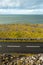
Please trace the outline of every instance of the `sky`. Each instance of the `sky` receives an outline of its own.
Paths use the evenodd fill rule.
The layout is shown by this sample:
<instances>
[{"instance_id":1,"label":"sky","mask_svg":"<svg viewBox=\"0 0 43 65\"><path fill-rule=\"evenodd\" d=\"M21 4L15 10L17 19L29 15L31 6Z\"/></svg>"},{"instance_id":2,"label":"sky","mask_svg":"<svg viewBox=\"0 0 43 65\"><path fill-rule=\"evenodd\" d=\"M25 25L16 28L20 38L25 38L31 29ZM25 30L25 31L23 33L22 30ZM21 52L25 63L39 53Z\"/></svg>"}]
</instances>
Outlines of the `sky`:
<instances>
[{"instance_id":1,"label":"sky","mask_svg":"<svg viewBox=\"0 0 43 65\"><path fill-rule=\"evenodd\" d=\"M0 0L0 14L43 14L43 0Z\"/></svg>"}]
</instances>

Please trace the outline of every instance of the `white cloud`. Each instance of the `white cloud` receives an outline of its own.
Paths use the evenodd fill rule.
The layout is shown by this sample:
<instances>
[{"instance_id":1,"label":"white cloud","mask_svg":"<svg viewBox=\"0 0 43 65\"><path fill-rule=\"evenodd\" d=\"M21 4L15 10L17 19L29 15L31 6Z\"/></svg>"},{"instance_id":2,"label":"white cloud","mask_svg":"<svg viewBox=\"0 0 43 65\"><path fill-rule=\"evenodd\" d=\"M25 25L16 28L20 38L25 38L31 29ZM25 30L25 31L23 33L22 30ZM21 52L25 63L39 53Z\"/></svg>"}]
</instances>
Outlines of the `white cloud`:
<instances>
[{"instance_id":1,"label":"white cloud","mask_svg":"<svg viewBox=\"0 0 43 65\"><path fill-rule=\"evenodd\" d=\"M39 1L41 0L0 0L0 14L43 14L43 0Z\"/></svg>"},{"instance_id":2,"label":"white cloud","mask_svg":"<svg viewBox=\"0 0 43 65\"><path fill-rule=\"evenodd\" d=\"M4 9L5 8L10 8L14 9L12 8L17 9L38 9L42 8L43 10L43 0L39 1L41 0L0 0L0 8Z\"/></svg>"},{"instance_id":3,"label":"white cloud","mask_svg":"<svg viewBox=\"0 0 43 65\"><path fill-rule=\"evenodd\" d=\"M18 10L19 9L0 9L0 14L43 14L43 9L36 9L28 10L24 9L26 10L22 9Z\"/></svg>"},{"instance_id":4,"label":"white cloud","mask_svg":"<svg viewBox=\"0 0 43 65\"><path fill-rule=\"evenodd\" d=\"M15 7L19 7L20 5L20 1L18 0L0 0L0 5L1 9L3 7L12 7L10 8Z\"/></svg>"}]
</instances>

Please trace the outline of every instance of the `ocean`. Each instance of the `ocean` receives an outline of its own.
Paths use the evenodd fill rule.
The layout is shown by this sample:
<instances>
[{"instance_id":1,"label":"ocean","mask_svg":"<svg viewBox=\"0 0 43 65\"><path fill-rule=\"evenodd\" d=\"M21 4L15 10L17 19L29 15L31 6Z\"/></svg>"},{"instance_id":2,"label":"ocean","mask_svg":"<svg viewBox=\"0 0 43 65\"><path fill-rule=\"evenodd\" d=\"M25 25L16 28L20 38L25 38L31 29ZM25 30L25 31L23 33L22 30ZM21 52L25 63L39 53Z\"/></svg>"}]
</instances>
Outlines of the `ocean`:
<instances>
[{"instance_id":1,"label":"ocean","mask_svg":"<svg viewBox=\"0 0 43 65\"><path fill-rule=\"evenodd\" d=\"M0 15L0 24L31 24L29 23L34 24L43 24L43 15Z\"/></svg>"}]
</instances>

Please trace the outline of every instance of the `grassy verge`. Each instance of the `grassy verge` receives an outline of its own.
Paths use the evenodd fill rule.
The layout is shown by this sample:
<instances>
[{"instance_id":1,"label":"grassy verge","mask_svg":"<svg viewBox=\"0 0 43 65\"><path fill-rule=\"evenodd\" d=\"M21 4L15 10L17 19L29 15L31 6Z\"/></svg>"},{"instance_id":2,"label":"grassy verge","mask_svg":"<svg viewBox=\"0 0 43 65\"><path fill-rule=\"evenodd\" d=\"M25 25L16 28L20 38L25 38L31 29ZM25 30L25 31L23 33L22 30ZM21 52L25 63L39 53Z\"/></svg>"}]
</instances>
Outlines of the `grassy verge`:
<instances>
[{"instance_id":1,"label":"grassy verge","mask_svg":"<svg viewBox=\"0 0 43 65\"><path fill-rule=\"evenodd\" d=\"M25 40L28 42L28 41L31 42L29 41L34 41L35 38L35 42L38 41L36 42L43 41L43 24L9 24L7 25L3 24L1 25L0 26L0 38L18 38L16 39L21 38L26 38L27 39L27 38L31 40ZM3 41L1 42L5 41L3 42L8 41L13 41L14 43L14 40L0 40L0 42ZM18 40L15 42L21 41L22 42L22 40ZM24 40L23 40L24 43L26 41Z\"/></svg>"}]
</instances>

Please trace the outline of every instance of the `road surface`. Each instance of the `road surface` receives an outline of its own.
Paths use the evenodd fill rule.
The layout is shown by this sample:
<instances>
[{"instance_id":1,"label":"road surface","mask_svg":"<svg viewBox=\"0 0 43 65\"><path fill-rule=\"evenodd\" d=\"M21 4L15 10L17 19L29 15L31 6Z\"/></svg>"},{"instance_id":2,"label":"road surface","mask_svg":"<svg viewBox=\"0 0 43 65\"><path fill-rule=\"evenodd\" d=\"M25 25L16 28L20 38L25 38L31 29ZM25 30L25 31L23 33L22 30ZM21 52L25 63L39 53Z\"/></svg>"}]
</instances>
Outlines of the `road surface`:
<instances>
[{"instance_id":1,"label":"road surface","mask_svg":"<svg viewBox=\"0 0 43 65\"><path fill-rule=\"evenodd\" d=\"M18 43L14 42L0 42L0 53L17 53L15 52L20 53L43 53L43 42L36 42L38 43L34 42L27 42L29 43L23 42L16 42Z\"/></svg>"}]
</instances>

